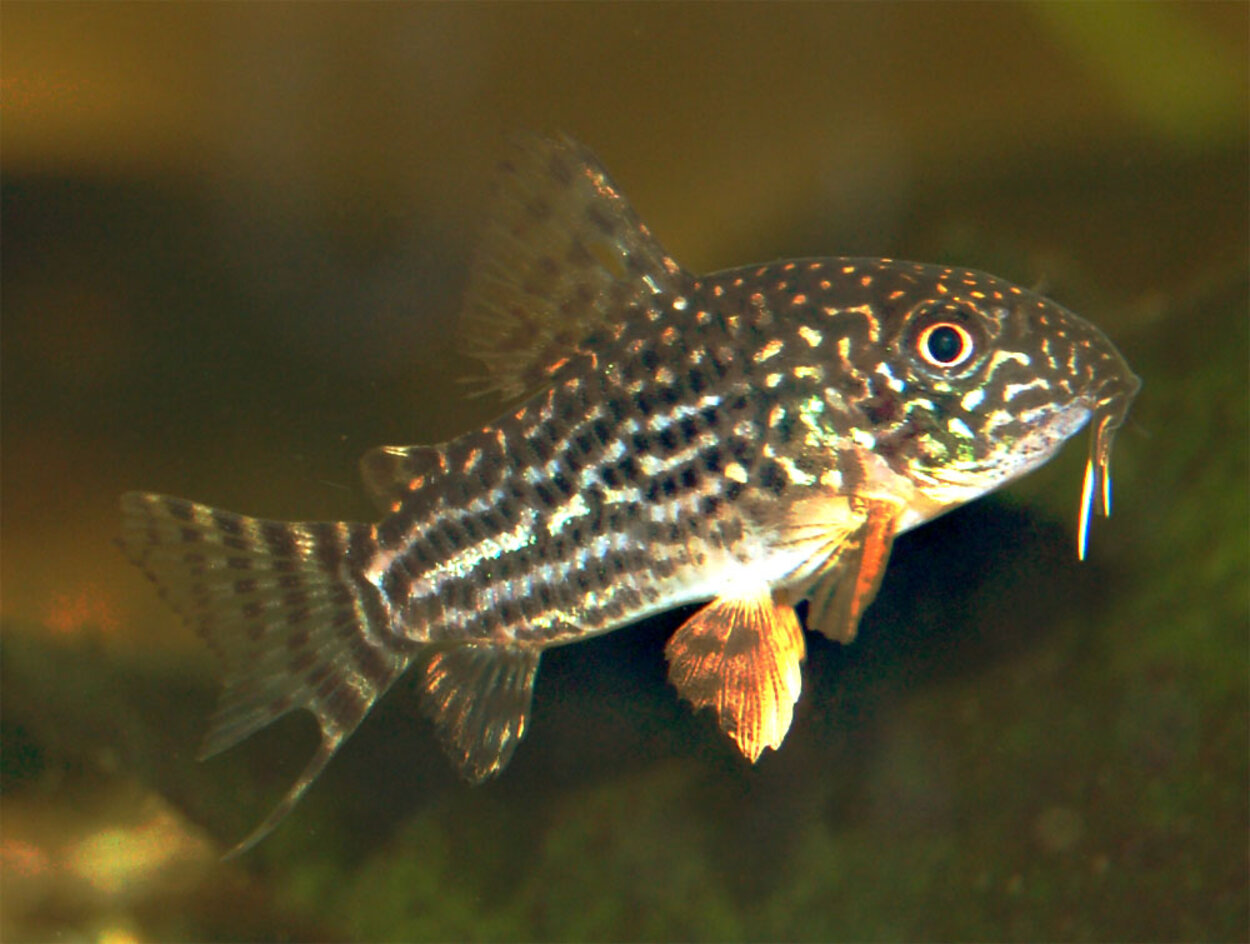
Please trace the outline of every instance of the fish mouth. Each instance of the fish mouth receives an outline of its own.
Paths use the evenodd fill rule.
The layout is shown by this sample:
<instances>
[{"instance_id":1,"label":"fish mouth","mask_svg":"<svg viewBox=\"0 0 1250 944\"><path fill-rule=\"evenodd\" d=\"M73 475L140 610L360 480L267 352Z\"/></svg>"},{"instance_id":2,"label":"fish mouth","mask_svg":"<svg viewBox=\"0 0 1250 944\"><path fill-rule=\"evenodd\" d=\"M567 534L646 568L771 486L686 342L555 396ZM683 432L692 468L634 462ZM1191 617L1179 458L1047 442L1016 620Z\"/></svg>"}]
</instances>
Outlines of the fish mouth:
<instances>
[{"instance_id":1,"label":"fish mouth","mask_svg":"<svg viewBox=\"0 0 1250 944\"><path fill-rule=\"evenodd\" d=\"M1096 494L1100 497L1102 517L1109 517L1111 511L1112 482L1110 470L1110 459L1114 435L1124 422L1131 404L1141 385L1140 379L1127 372L1123 389L1108 397L1102 398L1093 411L1090 423L1090 442L1083 482L1078 522L1078 558L1083 561L1087 551L1089 526Z\"/></svg>"}]
</instances>

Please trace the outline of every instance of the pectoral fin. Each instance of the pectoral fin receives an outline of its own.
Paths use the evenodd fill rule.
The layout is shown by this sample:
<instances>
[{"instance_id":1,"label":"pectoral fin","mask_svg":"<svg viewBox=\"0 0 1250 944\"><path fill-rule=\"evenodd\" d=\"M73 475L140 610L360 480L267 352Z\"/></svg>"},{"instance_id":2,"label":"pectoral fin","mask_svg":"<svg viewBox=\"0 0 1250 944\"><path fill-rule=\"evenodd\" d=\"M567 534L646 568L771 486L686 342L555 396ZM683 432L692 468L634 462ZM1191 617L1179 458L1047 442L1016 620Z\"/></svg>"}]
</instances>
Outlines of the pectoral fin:
<instances>
[{"instance_id":1,"label":"pectoral fin","mask_svg":"<svg viewBox=\"0 0 1250 944\"><path fill-rule=\"evenodd\" d=\"M836 641L849 644L855 637L860 617L875 597L887 564L899 513L899 507L891 502L862 499L850 499L850 506L861 519L861 525L845 538L807 594L809 600L808 627Z\"/></svg>"},{"instance_id":2,"label":"pectoral fin","mask_svg":"<svg viewBox=\"0 0 1250 944\"><path fill-rule=\"evenodd\" d=\"M670 665L669 678L683 696L697 708L712 707L719 725L750 761L756 761L766 746L777 750L787 733L801 688L801 663L804 657L804 642L797 617L791 605L777 601L765 587L756 595L739 598L719 597L680 626L665 648Z\"/></svg>"}]
</instances>

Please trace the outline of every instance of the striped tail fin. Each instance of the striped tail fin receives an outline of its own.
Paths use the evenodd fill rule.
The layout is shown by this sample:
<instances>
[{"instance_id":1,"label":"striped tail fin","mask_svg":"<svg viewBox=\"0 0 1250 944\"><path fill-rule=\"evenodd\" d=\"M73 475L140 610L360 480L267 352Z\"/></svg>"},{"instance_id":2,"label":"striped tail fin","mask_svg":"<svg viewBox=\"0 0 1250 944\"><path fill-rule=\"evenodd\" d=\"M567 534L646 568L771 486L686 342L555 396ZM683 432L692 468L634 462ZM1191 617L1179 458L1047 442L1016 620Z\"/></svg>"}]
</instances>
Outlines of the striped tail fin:
<instances>
[{"instance_id":1,"label":"striped tail fin","mask_svg":"<svg viewBox=\"0 0 1250 944\"><path fill-rule=\"evenodd\" d=\"M375 550L371 526L345 523L286 523L250 518L176 498L130 492L122 497L124 526L121 544L128 556L149 575L172 606L219 653L225 665L224 690L200 755L205 758L227 749L294 709L307 709L317 718L322 738L317 753L273 812L228 855L237 855L252 847L285 817L376 701L405 669L417 652L400 646L388 631L391 615L379 590L362 576L362 565Z\"/></svg>"}]
</instances>

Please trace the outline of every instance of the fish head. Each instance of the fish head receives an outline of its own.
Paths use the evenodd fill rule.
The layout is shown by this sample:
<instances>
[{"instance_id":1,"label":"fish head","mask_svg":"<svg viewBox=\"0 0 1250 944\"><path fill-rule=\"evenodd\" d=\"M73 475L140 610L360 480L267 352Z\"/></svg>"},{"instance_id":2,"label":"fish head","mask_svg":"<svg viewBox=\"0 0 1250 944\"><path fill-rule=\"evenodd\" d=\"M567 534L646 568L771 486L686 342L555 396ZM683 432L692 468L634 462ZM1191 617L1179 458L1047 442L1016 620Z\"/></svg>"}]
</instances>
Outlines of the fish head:
<instances>
[{"instance_id":1,"label":"fish head","mask_svg":"<svg viewBox=\"0 0 1250 944\"><path fill-rule=\"evenodd\" d=\"M888 420L874 435L876 450L930 500L935 514L996 488L1047 462L1066 440L1089 424L1091 436L1078 529L1078 553L1084 558L1090 511L1097 494L1104 514L1110 514L1110 451L1115 432L1123 423L1140 383L1116 348L1098 328L1046 298L993 277L969 270L907 265L907 287L893 292L893 305L882 311L876 367L867 371L870 414Z\"/></svg>"}]
</instances>

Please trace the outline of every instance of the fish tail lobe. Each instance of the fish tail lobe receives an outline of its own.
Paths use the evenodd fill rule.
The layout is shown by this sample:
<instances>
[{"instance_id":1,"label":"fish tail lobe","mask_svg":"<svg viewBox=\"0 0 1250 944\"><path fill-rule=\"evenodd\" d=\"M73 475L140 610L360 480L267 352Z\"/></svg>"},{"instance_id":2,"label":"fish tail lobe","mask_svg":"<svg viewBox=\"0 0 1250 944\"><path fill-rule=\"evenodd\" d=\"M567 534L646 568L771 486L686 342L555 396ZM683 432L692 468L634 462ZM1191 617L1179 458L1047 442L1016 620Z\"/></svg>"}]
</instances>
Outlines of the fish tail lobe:
<instances>
[{"instance_id":1,"label":"fish tail lobe","mask_svg":"<svg viewBox=\"0 0 1250 944\"><path fill-rule=\"evenodd\" d=\"M399 645L390 630L390 610L378 589L363 577L363 564L375 551L371 526L347 523L289 523L250 518L181 499L147 493L127 493L122 499L124 552L154 581L163 596L221 657L225 670L223 691L200 754L208 758L232 746L291 711L304 708L316 716L322 740L313 758L273 812L228 855L237 855L252 847L286 816L377 700L406 668L416 652Z\"/></svg>"}]
</instances>

